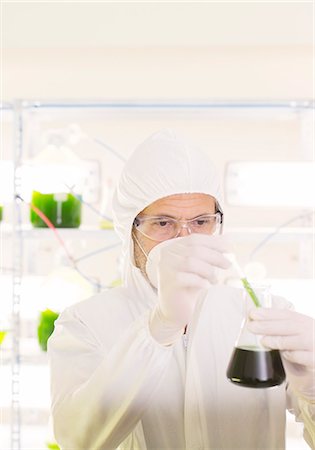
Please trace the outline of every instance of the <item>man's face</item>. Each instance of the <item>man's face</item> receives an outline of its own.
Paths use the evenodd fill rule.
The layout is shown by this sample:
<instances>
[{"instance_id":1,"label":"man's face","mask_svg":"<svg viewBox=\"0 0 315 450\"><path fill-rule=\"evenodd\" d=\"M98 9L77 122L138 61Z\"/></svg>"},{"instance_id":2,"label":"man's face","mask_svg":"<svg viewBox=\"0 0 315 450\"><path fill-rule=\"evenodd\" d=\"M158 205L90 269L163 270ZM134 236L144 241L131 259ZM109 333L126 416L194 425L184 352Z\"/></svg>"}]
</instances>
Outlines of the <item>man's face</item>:
<instances>
[{"instance_id":1,"label":"man's face","mask_svg":"<svg viewBox=\"0 0 315 450\"><path fill-rule=\"evenodd\" d=\"M144 209L139 215L140 218L142 215L151 216L168 216L180 220L188 220L207 214L214 214L216 211L216 206L215 199L209 195L195 193L197 194L178 194L165 197L154 202ZM159 242L150 239L139 232L139 231L135 229L133 230L134 254L135 265L146 275L145 271L146 259L144 252L148 255L152 248L156 246ZM181 228L179 235L176 237L182 237L189 234L188 228ZM140 244L143 250L142 251L139 245Z\"/></svg>"}]
</instances>

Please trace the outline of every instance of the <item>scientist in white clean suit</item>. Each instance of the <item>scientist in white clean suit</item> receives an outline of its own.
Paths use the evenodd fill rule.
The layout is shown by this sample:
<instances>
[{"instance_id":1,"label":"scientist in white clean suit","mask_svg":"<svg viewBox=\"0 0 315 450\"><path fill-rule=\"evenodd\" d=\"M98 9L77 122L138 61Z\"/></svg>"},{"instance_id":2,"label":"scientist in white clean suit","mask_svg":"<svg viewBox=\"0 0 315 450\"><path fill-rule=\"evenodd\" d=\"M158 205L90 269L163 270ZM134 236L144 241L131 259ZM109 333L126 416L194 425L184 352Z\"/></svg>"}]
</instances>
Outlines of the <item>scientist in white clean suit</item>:
<instances>
[{"instance_id":1,"label":"scientist in white clean suit","mask_svg":"<svg viewBox=\"0 0 315 450\"><path fill-rule=\"evenodd\" d=\"M226 370L243 318L242 290L216 283L216 271L228 268L230 263L224 255L228 249L223 236L218 235L222 223L221 199L218 176L212 164L202 152L177 138L172 131L162 131L150 137L135 150L124 168L113 199L113 212L116 229L122 240L124 259L124 281L122 287L111 289L68 308L60 315L48 344L51 369L52 410L55 438L62 449L84 450L109 449L152 450L199 449L226 450L285 449L285 412L288 407L304 425L304 436L309 445L314 448L315 391L314 382L314 319L290 310L284 300L278 299L277 305L269 310L258 308L251 313L251 331L263 336L264 346L281 350L288 381L275 389L253 389L235 386L226 377Z\"/></svg>"}]
</instances>

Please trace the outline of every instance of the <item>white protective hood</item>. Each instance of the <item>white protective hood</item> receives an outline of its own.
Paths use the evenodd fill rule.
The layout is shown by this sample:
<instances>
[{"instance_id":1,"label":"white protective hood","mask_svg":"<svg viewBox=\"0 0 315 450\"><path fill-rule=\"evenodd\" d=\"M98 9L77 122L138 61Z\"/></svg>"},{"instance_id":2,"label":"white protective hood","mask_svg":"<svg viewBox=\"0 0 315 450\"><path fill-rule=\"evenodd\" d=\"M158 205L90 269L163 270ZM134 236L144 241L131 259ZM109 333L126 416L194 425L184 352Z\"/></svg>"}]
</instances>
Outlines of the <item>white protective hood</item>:
<instances>
[{"instance_id":1,"label":"white protective hood","mask_svg":"<svg viewBox=\"0 0 315 450\"><path fill-rule=\"evenodd\" d=\"M171 195L183 193L199 193L208 194L216 198L222 209L222 202L219 177L214 165L208 157L199 148L192 145L178 136L171 130L163 130L152 135L137 147L127 162L123 170L114 194L112 207L115 228L123 243L124 272L123 276L125 283L138 272L132 265L132 258L133 248L131 235L132 225L135 218L144 208L158 199Z\"/></svg>"}]
</instances>

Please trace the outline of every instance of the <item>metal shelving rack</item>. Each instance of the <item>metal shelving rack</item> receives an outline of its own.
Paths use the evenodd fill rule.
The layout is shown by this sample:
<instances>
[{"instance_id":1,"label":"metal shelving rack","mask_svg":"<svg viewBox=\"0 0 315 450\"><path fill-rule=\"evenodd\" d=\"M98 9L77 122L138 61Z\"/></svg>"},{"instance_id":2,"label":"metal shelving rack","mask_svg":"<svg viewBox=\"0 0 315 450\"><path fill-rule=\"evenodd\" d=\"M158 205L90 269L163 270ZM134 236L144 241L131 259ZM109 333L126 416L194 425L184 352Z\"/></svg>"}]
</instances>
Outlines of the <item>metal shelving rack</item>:
<instances>
[{"instance_id":1,"label":"metal shelving rack","mask_svg":"<svg viewBox=\"0 0 315 450\"><path fill-rule=\"evenodd\" d=\"M80 110L86 114L92 111L109 110L118 110L130 112L137 111L143 111L147 114L153 111L191 112L200 111L211 111L235 115L240 114L250 115L255 114L267 116L272 112L287 111L301 112L313 110L314 104L308 100L303 101L255 102L228 102L194 101L180 102L158 102L154 101L148 102L135 101L121 102L71 102L63 101L57 102L43 101L37 102L36 101L16 101L13 105L5 106L13 109L14 117L14 192L15 200L13 212L12 232L13 264L12 286L13 290L12 301L12 344L11 367L12 374L11 391L11 450L17 450L21 448L20 384L20 319L21 285L23 274L22 260L23 256L23 240L28 233L21 224L21 205L17 197L21 192L21 180L18 168L22 162L23 152L24 115L25 111L44 111L61 110L65 111ZM40 231L36 232L36 236L32 230L30 236L36 237ZM44 237L48 230L43 230ZM76 231L78 238L81 233ZM92 229L87 233L93 233ZM88 232L82 230L83 234Z\"/></svg>"},{"instance_id":2,"label":"metal shelving rack","mask_svg":"<svg viewBox=\"0 0 315 450\"><path fill-rule=\"evenodd\" d=\"M19 450L21 447L20 422L21 424L20 409L20 403L19 399L20 395L20 313L21 289L23 272L22 267L22 258L23 246L21 232L21 212L19 202L15 201L13 209L13 243L12 247L13 251L12 260L13 265L12 286L12 352L11 368L12 370L11 389L11 450ZM14 109L15 120L14 129L14 198L21 194L21 177L16 169L20 165L23 151L22 145L23 129L22 113L20 104L16 103Z\"/></svg>"}]
</instances>

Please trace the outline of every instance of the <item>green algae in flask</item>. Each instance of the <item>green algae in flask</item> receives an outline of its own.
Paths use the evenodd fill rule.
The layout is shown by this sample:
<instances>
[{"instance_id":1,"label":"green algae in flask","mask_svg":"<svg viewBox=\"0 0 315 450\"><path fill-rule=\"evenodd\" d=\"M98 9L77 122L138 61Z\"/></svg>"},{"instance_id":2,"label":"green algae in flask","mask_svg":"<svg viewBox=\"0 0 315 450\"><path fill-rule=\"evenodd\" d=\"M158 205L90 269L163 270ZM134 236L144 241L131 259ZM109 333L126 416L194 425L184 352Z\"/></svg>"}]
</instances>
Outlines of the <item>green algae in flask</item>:
<instances>
[{"instance_id":1,"label":"green algae in flask","mask_svg":"<svg viewBox=\"0 0 315 450\"><path fill-rule=\"evenodd\" d=\"M244 318L240 333L231 356L227 371L227 378L233 383L240 386L252 388L266 388L280 385L285 379L285 373L279 351L265 348L260 342L261 336L251 333L247 327L248 319ZM250 308L263 306L264 307L271 307L271 296L269 288L265 286L260 286L252 288L246 279L242 281L245 288L244 292L247 316Z\"/></svg>"},{"instance_id":2,"label":"green algae in flask","mask_svg":"<svg viewBox=\"0 0 315 450\"><path fill-rule=\"evenodd\" d=\"M31 162L31 181L32 193L30 219L32 226L36 228L42 228L47 227L47 222L43 220L44 216L50 221L55 228L78 228L81 222L82 198L87 172L80 158L78 158L71 148L67 146L68 135L70 131L66 129L64 130L48 130L46 137L47 140L46 145Z\"/></svg>"},{"instance_id":3,"label":"green algae in flask","mask_svg":"<svg viewBox=\"0 0 315 450\"><path fill-rule=\"evenodd\" d=\"M37 191L33 191L31 204L39 209L50 221L57 228L78 228L81 223L81 196L67 192L61 193L42 193ZM30 220L34 228L48 227L42 219L35 211L31 209L30 214Z\"/></svg>"}]
</instances>

